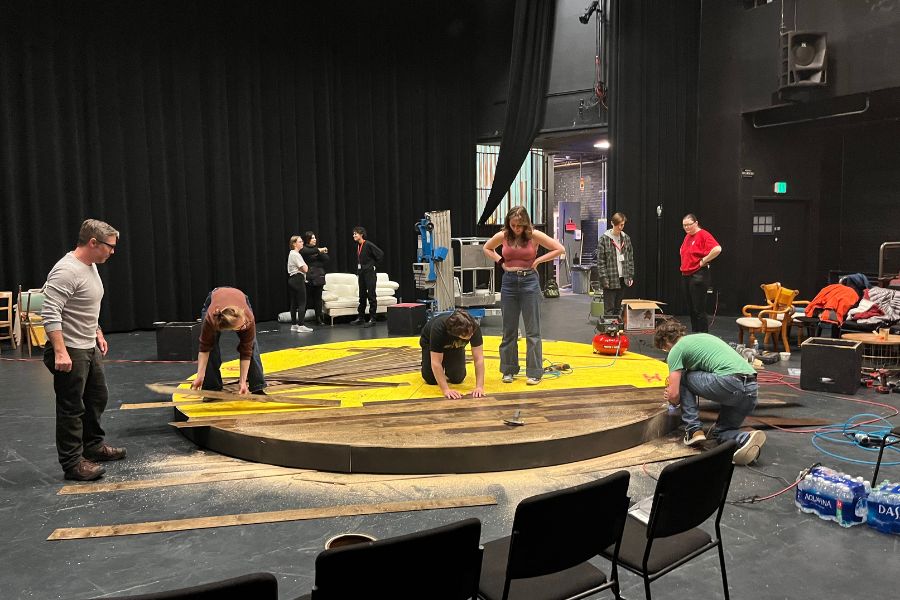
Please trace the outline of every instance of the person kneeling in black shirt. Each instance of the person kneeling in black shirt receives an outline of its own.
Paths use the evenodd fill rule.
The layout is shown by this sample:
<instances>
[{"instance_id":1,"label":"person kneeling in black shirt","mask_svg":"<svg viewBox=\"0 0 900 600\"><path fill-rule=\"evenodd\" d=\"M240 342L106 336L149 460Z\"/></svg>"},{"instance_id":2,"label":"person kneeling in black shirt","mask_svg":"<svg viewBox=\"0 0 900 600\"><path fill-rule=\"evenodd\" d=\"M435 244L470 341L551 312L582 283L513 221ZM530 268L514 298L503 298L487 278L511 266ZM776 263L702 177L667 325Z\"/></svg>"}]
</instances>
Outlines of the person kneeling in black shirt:
<instances>
[{"instance_id":1,"label":"person kneeling in black shirt","mask_svg":"<svg viewBox=\"0 0 900 600\"><path fill-rule=\"evenodd\" d=\"M456 310L452 314L436 317L427 323L421 333L420 344L422 351L422 359L421 374L426 383L439 386L444 397L452 399L461 398L462 393L449 387L448 383L458 384L463 382L466 377L465 352L466 345L471 344L471 351L475 367L476 383L471 395L476 398L484 396L484 361L482 333L476 320L464 310Z\"/></svg>"}]
</instances>

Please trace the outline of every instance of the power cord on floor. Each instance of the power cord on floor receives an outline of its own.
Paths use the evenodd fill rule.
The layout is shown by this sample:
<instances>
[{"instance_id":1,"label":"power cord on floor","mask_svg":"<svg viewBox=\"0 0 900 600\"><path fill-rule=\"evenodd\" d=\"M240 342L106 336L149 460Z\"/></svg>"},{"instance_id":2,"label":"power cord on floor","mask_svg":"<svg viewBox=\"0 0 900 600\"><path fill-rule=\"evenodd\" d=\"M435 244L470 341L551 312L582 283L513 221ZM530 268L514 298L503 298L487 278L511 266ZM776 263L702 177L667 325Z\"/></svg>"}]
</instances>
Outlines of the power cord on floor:
<instances>
[{"instance_id":1,"label":"power cord on floor","mask_svg":"<svg viewBox=\"0 0 900 600\"><path fill-rule=\"evenodd\" d=\"M737 506L741 505L754 504L775 498L787 492L797 486L813 469L822 463L816 462L811 465L802 471L794 482L789 485L783 478L767 474L756 469L751 469L751 471L756 472L767 477L771 477L782 481L788 486L776 492L765 496L754 495L742 498L732 501L727 501L728 504Z\"/></svg>"},{"instance_id":2,"label":"power cord on floor","mask_svg":"<svg viewBox=\"0 0 900 600\"><path fill-rule=\"evenodd\" d=\"M814 447L822 453L831 458L844 462L862 465L875 465L877 461L854 458L824 448L824 444L832 444L837 446L852 447L871 453L879 452L884 438L889 435L892 429L892 423L879 415L869 414L858 414L851 417L844 422L831 425L826 430L817 432L813 435L811 442ZM883 461L881 466L895 466L900 465L900 461ZM900 453L900 449L895 446L887 446L885 450Z\"/></svg>"}]
</instances>

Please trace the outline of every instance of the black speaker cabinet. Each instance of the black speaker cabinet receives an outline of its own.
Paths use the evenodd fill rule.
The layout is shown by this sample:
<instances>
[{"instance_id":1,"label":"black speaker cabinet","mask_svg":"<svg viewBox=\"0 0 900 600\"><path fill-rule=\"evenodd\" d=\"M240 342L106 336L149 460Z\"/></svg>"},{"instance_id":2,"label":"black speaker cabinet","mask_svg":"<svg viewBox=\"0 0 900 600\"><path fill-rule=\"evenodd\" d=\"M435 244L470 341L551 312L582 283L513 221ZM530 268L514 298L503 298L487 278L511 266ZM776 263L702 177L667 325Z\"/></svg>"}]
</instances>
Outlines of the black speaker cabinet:
<instances>
[{"instance_id":1,"label":"black speaker cabinet","mask_svg":"<svg viewBox=\"0 0 900 600\"><path fill-rule=\"evenodd\" d=\"M800 387L805 390L847 394L855 394L860 385L860 380L863 348L861 342L856 341L815 337L806 339L801 346L801 374Z\"/></svg>"},{"instance_id":2,"label":"black speaker cabinet","mask_svg":"<svg viewBox=\"0 0 900 600\"><path fill-rule=\"evenodd\" d=\"M400 303L387 306L387 317L388 333L394 335L414 336L419 334L426 321L426 308L425 304L417 303Z\"/></svg>"},{"instance_id":3,"label":"black speaker cabinet","mask_svg":"<svg viewBox=\"0 0 900 600\"><path fill-rule=\"evenodd\" d=\"M798 31L788 31L781 34L781 52L780 89L816 86L825 86L827 82L827 52L826 33L822 32Z\"/></svg>"},{"instance_id":4,"label":"black speaker cabinet","mask_svg":"<svg viewBox=\"0 0 900 600\"><path fill-rule=\"evenodd\" d=\"M163 322L155 323L156 329L157 353L157 360L196 360L198 352L201 323L197 322Z\"/></svg>"}]
</instances>

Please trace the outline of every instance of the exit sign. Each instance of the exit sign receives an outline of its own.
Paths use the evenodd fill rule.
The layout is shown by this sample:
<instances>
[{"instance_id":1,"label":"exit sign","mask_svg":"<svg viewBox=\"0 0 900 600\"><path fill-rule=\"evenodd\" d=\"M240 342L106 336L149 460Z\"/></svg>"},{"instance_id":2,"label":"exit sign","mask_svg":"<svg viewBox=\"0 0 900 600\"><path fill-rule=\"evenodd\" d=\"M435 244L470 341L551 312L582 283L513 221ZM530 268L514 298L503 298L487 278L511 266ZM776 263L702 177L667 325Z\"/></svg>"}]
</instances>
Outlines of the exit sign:
<instances>
[{"instance_id":1,"label":"exit sign","mask_svg":"<svg viewBox=\"0 0 900 600\"><path fill-rule=\"evenodd\" d=\"M776 181L773 186L774 190L774 193L779 194L783 194L787 193L787 183L783 181Z\"/></svg>"}]
</instances>

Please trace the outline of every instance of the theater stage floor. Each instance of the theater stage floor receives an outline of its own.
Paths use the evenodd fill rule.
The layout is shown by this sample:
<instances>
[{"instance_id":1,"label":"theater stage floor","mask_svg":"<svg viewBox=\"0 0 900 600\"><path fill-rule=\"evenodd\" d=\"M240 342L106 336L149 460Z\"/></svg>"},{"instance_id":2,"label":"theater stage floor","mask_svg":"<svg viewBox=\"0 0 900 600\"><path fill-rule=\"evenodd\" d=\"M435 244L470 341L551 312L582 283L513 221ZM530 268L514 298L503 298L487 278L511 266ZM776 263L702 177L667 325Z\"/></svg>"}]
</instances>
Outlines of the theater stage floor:
<instances>
[{"instance_id":1,"label":"theater stage floor","mask_svg":"<svg viewBox=\"0 0 900 600\"><path fill-rule=\"evenodd\" d=\"M119 410L123 404L156 402L166 399L144 388L147 382L183 380L193 373L193 365L137 362L156 358L154 333L148 332L109 334L110 352L107 370L111 396L104 422L110 443L128 446L129 458L109 465L103 483L112 487L73 490L64 482L55 457L52 379L40 362L0 362L0 449L0 512L4 529L0 555L0 596L7 598L64 598L73 600L165 590L259 570L275 573L283 600L308 592L312 584L315 558L326 540L337 533L360 530L384 538L473 516L483 520L483 542L508 534L515 505L526 496L588 481L628 464L632 475L629 493L634 501L650 495L667 454L661 446L680 449L677 432L621 462L610 456L563 465L513 471L456 475L364 475L256 465L200 449L171 427L172 409ZM757 504L728 504L722 521L732 598L832 598L881 593L893 586L900 550L896 539L865 527L845 529L797 511L789 493ZM785 487L803 469L816 461L868 477L872 467L840 462L814 449L809 434L770 430L761 458L753 468L736 468L728 500L770 495ZM839 422L862 412L888 414L883 408L855 403L854 399L899 405L900 395L883 396L866 389L852 397L835 397L802 391L786 385L766 384L760 397L795 403L781 412L788 417L817 417ZM294 335L282 324L262 323L259 342L265 352L320 344L390 339L383 323L365 331L343 324ZM666 576L653 585L654 598L680 600L688 597L721 598L721 582L714 553ZM544 337L587 345L592 338L588 296L566 296L542 304ZM116 525L198 519L193 528L135 535L52 541L46 539L57 529ZM495 503L470 502L453 508L365 514L335 511L339 507L491 497ZM302 519L224 526L221 519L228 515L306 511ZM727 340L737 340L733 318L718 316L712 330ZM633 336L631 349L640 354L660 359L646 336ZM626 573L622 593L629 598L642 598L642 583ZM800 353L795 350L790 363L775 365L769 372L786 375L787 367L800 367ZM499 319L487 319L483 327L489 335L499 335ZM883 477L900 480L900 465L883 468ZM5 346L1 358L18 357ZM224 345L226 358L234 357L233 347Z\"/></svg>"},{"instance_id":2,"label":"theater stage floor","mask_svg":"<svg viewBox=\"0 0 900 600\"><path fill-rule=\"evenodd\" d=\"M419 372L420 350L417 337L361 340L292 348L263 354L262 358L268 378L275 383L268 390L267 402L190 402L196 395L174 394L178 416L186 420L175 423L185 435L204 448L243 459L283 466L342 472L375 473L463 473L501 471L564 464L623 451L667 434L679 421L668 415L660 394L667 372L664 362L632 352L614 358L594 354L589 344L547 340L543 345L547 364L565 363L566 370L549 372L538 386L527 386L523 376L506 385L499 380L499 336L485 336L486 397L450 400L437 396L438 387L425 384ZM338 401L340 406L326 408L298 405L302 400L292 396L290 404L277 401L284 393L313 399ZM475 386L474 367L469 364L467 380L451 387L467 393ZM317 378L323 385L277 383L290 377ZM224 374L237 374L237 360L222 365ZM353 380L354 386L324 385L335 380Z\"/></svg>"}]
</instances>

